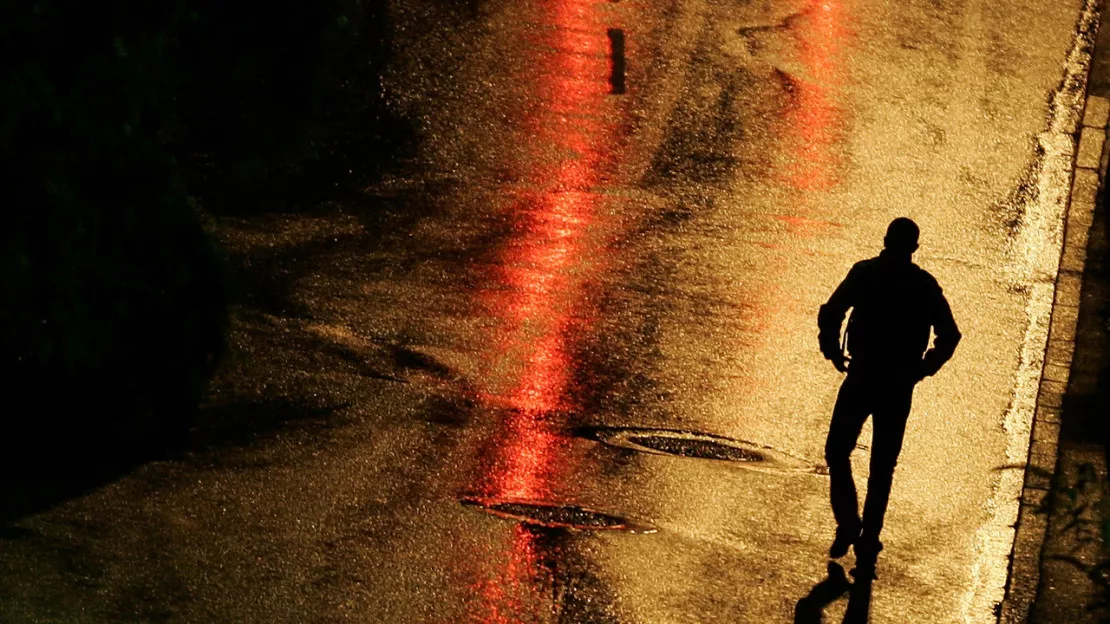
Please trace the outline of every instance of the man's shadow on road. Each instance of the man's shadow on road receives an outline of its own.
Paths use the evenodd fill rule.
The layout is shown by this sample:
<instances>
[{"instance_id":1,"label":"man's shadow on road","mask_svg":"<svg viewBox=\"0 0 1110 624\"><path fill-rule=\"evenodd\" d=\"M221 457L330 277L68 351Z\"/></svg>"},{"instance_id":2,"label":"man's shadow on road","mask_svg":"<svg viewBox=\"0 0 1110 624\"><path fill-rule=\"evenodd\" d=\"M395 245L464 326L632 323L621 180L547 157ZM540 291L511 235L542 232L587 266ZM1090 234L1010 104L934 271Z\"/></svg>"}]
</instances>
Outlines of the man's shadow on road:
<instances>
[{"instance_id":1,"label":"man's shadow on road","mask_svg":"<svg viewBox=\"0 0 1110 624\"><path fill-rule=\"evenodd\" d=\"M799 600L795 609L794 624L821 624L825 608L847 595L848 599L847 609L843 620L844 624L867 624L869 616L872 588L871 580L864 578L853 583L849 581L842 566L835 562L829 562L827 577L815 585L806 596Z\"/></svg>"}]
</instances>

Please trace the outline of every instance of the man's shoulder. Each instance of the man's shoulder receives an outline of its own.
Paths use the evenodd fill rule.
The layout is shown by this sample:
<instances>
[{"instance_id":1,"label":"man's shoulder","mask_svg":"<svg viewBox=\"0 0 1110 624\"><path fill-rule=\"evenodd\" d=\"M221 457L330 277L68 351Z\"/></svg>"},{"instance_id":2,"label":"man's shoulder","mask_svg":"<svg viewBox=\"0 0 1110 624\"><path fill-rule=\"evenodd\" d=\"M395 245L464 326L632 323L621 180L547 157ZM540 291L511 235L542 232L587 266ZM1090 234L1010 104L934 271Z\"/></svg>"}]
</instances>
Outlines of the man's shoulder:
<instances>
[{"instance_id":1,"label":"man's shoulder","mask_svg":"<svg viewBox=\"0 0 1110 624\"><path fill-rule=\"evenodd\" d=\"M866 272L875 269L880 261L880 257L876 256L876 257L869 258L856 262L852 267L851 272Z\"/></svg>"},{"instance_id":2,"label":"man's shoulder","mask_svg":"<svg viewBox=\"0 0 1110 624\"><path fill-rule=\"evenodd\" d=\"M881 279L889 274L889 267L883 260L882 256L878 256L858 261L854 264L849 274L865 279L870 278ZM939 283L933 275L915 263L910 262L908 266L911 278L919 288L938 292L942 291Z\"/></svg>"},{"instance_id":3,"label":"man's shoulder","mask_svg":"<svg viewBox=\"0 0 1110 624\"><path fill-rule=\"evenodd\" d=\"M942 289L935 277L925 269L914 263L911 264L914 269L914 272L922 286L940 292Z\"/></svg>"}]
</instances>

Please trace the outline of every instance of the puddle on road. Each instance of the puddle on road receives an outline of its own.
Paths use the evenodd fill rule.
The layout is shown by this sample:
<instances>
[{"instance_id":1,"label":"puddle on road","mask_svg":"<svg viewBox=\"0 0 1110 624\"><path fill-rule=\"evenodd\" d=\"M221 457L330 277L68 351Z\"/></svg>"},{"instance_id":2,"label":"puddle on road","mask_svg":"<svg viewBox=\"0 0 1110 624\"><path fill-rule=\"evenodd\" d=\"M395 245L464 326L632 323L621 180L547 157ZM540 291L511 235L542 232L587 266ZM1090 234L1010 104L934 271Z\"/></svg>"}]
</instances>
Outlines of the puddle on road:
<instances>
[{"instance_id":1,"label":"puddle on road","mask_svg":"<svg viewBox=\"0 0 1110 624\"><path fill-rule=\"evenodd\" d=\"M655 454L730 462L760 470L779 472L792 472L822 474L819 464L758 444L717 435L668 429L601 427L583 429L582 435L611 446Z\"/></svg>"},{"instance_id":2,"label":"puddle on road","mask_svg":"<svg viewBox=\"0 0 1110 624\"><path fill-rule=\"evenodd\" d=\"M635 533L654 533L657 529L647 523L581 507L554 503L508 499L499 499L475 497L465 497L460 500L463 505L478 508L495 516L518 521L526 525L584 531L614 530Z\"/></svg>"}]
</instances>

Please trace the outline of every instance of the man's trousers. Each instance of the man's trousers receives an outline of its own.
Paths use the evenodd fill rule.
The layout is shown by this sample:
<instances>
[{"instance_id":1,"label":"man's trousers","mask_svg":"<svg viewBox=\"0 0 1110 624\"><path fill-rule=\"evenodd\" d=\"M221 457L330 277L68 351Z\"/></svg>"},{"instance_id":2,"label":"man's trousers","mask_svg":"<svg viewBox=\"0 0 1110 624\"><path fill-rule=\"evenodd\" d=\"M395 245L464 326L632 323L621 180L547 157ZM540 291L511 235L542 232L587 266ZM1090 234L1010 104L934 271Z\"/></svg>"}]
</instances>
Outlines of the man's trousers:
<instances>
[{"instance_id":1,"label":"man's trousers","mask_svg":"<svg viewBox=\"0 0 1110 624\"><path fill-rule=\"evenodd\" d=\"M916 379L887 369L850 370L840 389L833 413L825 449L825 455L829 470L831 506L839 531L851 534L862 530L860 545L876 548L882 547L878 541L889 499L894 471L902 445ZM859 515L857 494L852 475L850 456L855 447L863 425L868 416L872 416L872 437L869 478L862 519Z\"/></svg>"}]
</instances>

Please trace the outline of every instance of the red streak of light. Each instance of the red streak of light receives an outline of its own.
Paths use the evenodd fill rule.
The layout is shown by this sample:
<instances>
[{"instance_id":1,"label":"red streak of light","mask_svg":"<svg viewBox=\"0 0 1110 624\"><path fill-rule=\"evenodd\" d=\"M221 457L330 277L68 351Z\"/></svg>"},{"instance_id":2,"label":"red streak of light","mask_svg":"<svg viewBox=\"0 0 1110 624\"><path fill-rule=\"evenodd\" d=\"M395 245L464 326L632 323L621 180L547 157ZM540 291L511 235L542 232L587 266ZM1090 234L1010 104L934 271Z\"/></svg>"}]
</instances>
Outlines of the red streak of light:
<instances>
[{"instance_id":1,"label":"red streak of light","mask_svg":"<svg viewBox=\"0 0 1110 624\"><path fill-rule=\"evenodd\" d=\"M839 164L839 156L833 151L836 141L836 126L839 120L838 111L829 96L829 84L834 85L840 80L838 58L845 30L841 25L841 7L838 0L820 0L811 16L812 27L799 34L801 38L802 61L807 70L807 75L797 80L795 105L788 115L787 124L795 133L797 146L788 180L792 187L802 191L828 190L840 182L835 170Z\"/></svg>"},{"instance_id":2,"label":"red streak of light","mask_svg":"<svg viewBox=\"0 0 1110 624\"><path fill-rule=\"evenodd\" d=\"M580 307L579 285L573 271L589 262L587 236L595 220L597 198L591 189L603 180L603 170L618 128L605 120L608 91L608 38L605 27L594 20L590 10L596 3L591 0L550 0L552 44L536 48L534 92L542 103L538 114L521 121L521 134L534 144L537 166L530 177L545 190L523 197L516 205L519 235L506 245L501 260L500 282L505 288L495 289L494 309L503 310L497 350L523 366L510 390L489 398L507 408L503 423L490 443L478 478L479 492L491 498L549 501L571 457L560 449L563 443L556 420L567 407L572 365L567 342L576 309ZM525 598L537 595L534 586L539 563L535 537L527 528L517 526L507 567L480 587L486 608L475 615L487 624L528 621Z\"/></svg>"},{"instance_id":3,"label":"red streak of light","mask_svg":"<svg viewBox=\"0 0 1110 624\"><path fill-rule=\"evenodd\" d=\"M532 178L546 188L539 196L523 197L516 207L520 235L507 245L501 260L502 297L494 304L502 312L503 330L500 350L523 364L514 386L494 399L509 409L497 441L491 445L492 461L482 477L484 496L537 499L550 497L553 482L566 459L557 457L559 442L550 421L565 408L572 364L565 344L577 302L577 281L572 271L587 261L585 237L594 220L597 200L591 190L601 179L598 169L613 138L614 128L605 121L605 100L608 96L608 39L605 28L593 20L589 10L595 3L582 0L555 0L548 5L552 10L550 43L537 49L535 62L537 82L534 91L542 102L539 113L522 123L523 133L536 143L537 162L544 162L544 149L556 148L556 158L536 168Z\"/></svg>"},{"instance_id":4,"label":"red streak of light","mask_svg":"<svg viewBox=\"0 0 1110 624\"><path fill-rule=\"evenodd\" d=\"M498 578L485 580L478 585L485 612L471 619L485 624L520 624L533 621L542 621L542 615L534 612L549 610L551 605L534 604L532 616L525 615L526 606L521 596L516 594L536 575L540 556L537 549L536 535L523 525L517 525L514 531L508 561Z\"/></svg>"}]
</instances>

